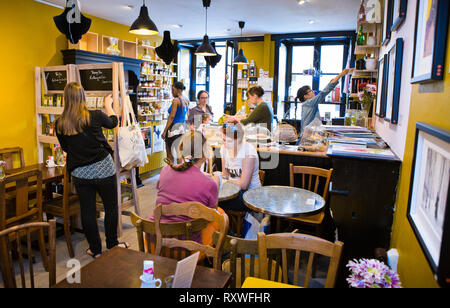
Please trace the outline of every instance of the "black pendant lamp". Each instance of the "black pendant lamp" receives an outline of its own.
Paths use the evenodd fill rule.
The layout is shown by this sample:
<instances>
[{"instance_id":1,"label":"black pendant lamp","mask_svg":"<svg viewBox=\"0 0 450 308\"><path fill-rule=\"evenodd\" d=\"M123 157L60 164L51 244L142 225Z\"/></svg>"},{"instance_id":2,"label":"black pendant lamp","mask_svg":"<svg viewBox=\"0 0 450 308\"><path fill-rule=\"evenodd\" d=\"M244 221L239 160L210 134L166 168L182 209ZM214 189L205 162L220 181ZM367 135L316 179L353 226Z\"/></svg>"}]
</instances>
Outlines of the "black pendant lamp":
<instances>
[{"instance_id":1,"label":"black pendant lamp","mask_svg":"<svg viewBox=\"0 0 450 308\"><path fill-rule=\"evenodd\" d=\"M145 0L143 0L143 5L140 10L140 15L132 25L129 31L130 33L138 35L146 35L146 36L159 34L159 31L154 22L150 19L148 11L148 9L145 4Z\"/></svg>"},{"instance_id":2,"label":"black pendant lamp","mask_svg":"<svg viewBox=\"0 0 450 308\"><path fill-rule=\"evenodd\" d=\"M235 65L244 64L248 64L248 61L244 55L242 48L240 49L239 50L238 55L235 57L234 62ZM241 39L242 37L242 31L245 25L245 23L244 21L240 21L239 24L239 26L241 30Z\"/></svg>"},{"instance_id":3,"label":"black pendant lamp","mask_svg":"<svg viewBox=\"0 0 450 308\"><path fill-rule=\"evenodd\" d=\"M211 0L203 0L203 6L205 7L206 13L205 34L202 44L198 47L195 53L195 55L208 57L209 56L216 56L216 53L214 49L209 42L209 39L207 33L207 10L211 3Z\"/></svg>"}]
</instances>

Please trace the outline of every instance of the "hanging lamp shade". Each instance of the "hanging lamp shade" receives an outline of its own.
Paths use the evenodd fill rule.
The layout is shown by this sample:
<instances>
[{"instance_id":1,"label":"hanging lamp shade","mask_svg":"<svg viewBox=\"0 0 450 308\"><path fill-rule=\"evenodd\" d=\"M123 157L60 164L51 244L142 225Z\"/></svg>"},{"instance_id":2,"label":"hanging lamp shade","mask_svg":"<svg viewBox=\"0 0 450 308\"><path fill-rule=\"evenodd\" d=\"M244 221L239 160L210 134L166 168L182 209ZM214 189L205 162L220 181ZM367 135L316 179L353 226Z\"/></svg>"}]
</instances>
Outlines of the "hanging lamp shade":
<instances>
[{"instance_id":1,"label":"hanging lamp shade","mask_svg":"<svg viewBox=\"0 0 450 308\"><path fill-rule=\"evenodd\" d=\"M248 61L244 55L243 51L244 50L240 49L237 56L235 57L234 62L235 65L244 64L248 64Z\"/></svg>"},{"instance_id":2,"label":"hanging lamp shade","mask_svg":"<svg viewBox=\"0 0 450 308\"><path fill-rule=\"evenodd\" d=\"M218 54L216 48L215 44L216 43L212 42L211 45L215 51L216 52L216 56L209 56L205 57L205 60L209 66L210 65L213 68L219 63L222 57L222 55Z\"/></svg>"},{"instance_id":3,"label":"hanging lamp shade","mask_svg":"<svg viewBox=\"0 0 450 308\"><path fill-rule=\"evenodd\" d=\"M238 55L235 57L234 61L233 61L235 65L246 64L248 64L249 63L245 56L244 57L244 53L242 49L243 48L239 49ZM239 22L239 26L241 30L241 39L242 37L242 29L244 28L245 24L245 22L241 21Z\"/></svg>"},{"instance_id":4,"label":"hanging lamp shade","mask_svg":"<svg viewBox=\"0 0 450 308\"><path fill-rule=\"evenodd\" d=\"M195 55L208 57L212 56L216 56L216 54L215 49L210 45L209 40L207 33L207 23L208 19L207 14L207 10L211 3L211 0L203 0L203 5L205 8L206 13L205 24L205 35L203 39L202 43L197 49L195 53Z\"/></svg>"},{"instance_id":5,"label":"hanging lamp shade","mask_svg":"<svg viewBox=\"0 0 450 308\"><path fill-rule=\"evenodd\" d=\"M177 44L172 44L172 41L170 35L170 31L164 31L164 37L163 41L160 46L155 49L155 51L159 58L160 58L168 65L176 58L179 48Z\"/></svg>"},{"instance_id":6,"label":"hanging lamp shade","mask_svg":"<svg viewBox=\"0 0 450 308\"><path fill-rule=\"evenodd\" d=\"M66 7L63 13L60 15L53 17L56 26L61 33L65 35L68 40L73 44L77 44L84 34L87 33L91 25L92 20L86 17L79 11L80 22L75 22L69 23L68 14L72 15L73 9L78 8L80 9L78 1L76 7L74 3L71 7L68 1L66 3Z\"/></svg>"},{"instance_id":7,"label":"hanging lamp shade","mask_svg":"<svg viewBox=\"0 0 450 308\"><path fill-rule=\"evenodd\" d=\"M209 42L209 39L207 35L205 35L202 43L197 49L195 53L196 55L201 56L216 56L216 53L214 49Z\"/></svg>"},{"instance_id":8,"label":"hanging lamp shade","mask_svg":"<svg viewBox=\"0 0 450 308\"><path fill-rule=\"evenodd\" d=\"M159 31L154 22L150 19L148 11L148 9L145 4L145 0L144 3L140 10L140 15L132 25L130 28L129 32L133 34L140 35L155 35L159 34Z\"/></svg>"}]
</instances>

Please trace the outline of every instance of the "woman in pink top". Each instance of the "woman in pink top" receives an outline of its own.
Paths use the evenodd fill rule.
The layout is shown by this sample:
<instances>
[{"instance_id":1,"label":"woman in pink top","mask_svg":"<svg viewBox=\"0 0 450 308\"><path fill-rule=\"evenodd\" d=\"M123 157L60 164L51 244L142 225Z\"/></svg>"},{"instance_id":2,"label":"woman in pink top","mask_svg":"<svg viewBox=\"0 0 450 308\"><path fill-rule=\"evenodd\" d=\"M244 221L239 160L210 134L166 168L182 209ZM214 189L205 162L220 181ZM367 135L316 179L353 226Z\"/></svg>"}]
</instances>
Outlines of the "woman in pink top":
<instances>
[{"instance_id":1,"label":"woman in pink top","mask_svg":"<svg viewBox=\"0 0 450 308\"><path fill-rule=\"evenodd\" d=\"M173 165L170 161L166 160L169 165L162 169L157 185L157 195L156 204L167 205L173 203L198 202L211 208L216 208L219 212L223 214L222 210L217 208L219 179L215 176L209 176L204 174L200 169L205 162L208 156L205 152L206 148L206 140L202 133L195 131L191 131L183 135L179 148L183 163L179 165ZM191 220L191 218L185 216L163 215L161 222L181 222ZM203 241L200 233L192 233L192 240L203 244L212 243L212 232L209 239L205 239L205 235L203 232ZM153 221L153 213L148 219Z\"/></svg>"}]
</instances>

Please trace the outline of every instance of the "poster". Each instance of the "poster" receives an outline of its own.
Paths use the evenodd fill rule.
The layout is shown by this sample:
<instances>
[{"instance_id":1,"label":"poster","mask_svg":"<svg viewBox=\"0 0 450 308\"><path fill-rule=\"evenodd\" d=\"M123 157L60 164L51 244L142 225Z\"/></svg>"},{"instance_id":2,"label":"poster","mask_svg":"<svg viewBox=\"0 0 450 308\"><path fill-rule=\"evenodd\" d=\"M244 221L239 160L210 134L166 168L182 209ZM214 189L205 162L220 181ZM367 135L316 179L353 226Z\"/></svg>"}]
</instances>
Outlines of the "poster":
<instances>
[{"instance_id":1,"label":"poster","mask_svg":"<svg viewBox=\"0 0 450 308\"><path fill-rule=\"evenodd\" d=\"M164 129L164 126L162 125L156 125L154 126L153 127L153 139L152 137L153 144L153 148L152 152L155 153L161 152L164 151L164 141L161 136Z\"/></svg>"}]
</instances>

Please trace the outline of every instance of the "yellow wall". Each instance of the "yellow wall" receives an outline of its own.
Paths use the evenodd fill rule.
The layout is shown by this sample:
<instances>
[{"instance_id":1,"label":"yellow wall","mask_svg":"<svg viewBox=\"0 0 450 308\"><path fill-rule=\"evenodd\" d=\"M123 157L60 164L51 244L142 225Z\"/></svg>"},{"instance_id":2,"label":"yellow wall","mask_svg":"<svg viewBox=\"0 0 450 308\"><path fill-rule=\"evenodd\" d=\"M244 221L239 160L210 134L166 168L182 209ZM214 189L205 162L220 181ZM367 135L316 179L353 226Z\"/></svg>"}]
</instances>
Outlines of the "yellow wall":
<instances>
[{"instance_id":1,"label":"yellow wall","mask_svg":"<svg viewBox=\"0 0 450 308\"><path fill-rule=\"evenodd\" d=\"M396 248L399 252L399 264L398 271L404 287L439 287L434 278L430 268L406 216L407 211L415 137L415 128L417 122L422 122L450 130L450 106L449 102L450 90L450 76L449 72L450 54L450 30L449 32L444 81L435 83L428 85L413 85L412 90L408 129L407 135L405 152L403 161L393 228L391 247ZM431 87L439 88L433 92L428 93ZM405 65L411 65L411 63L405 63Z\"/></svg>"},{"instance_id":2,"label":"yellow wall","mask_svg":"<svg viewBox=\"0 0 450 308\"><path fill-rule=\"evenodd\" d=\"M37 153L36 130L34 68L38 66L46 66L63 65L61 50L67 49L67 39L57 29L53 21L53 16L61 14L63 10L29 0L15 0L13 1L0 1L0 10L2 17L0 31L0 37L2 42L0 50L1 67L0 76L1 109L0 132L0 148L20 146L24 149L25 162L27 165L37 163ZM136 36L129 34L129 27L91 16L85 15L92 19L92 24L89 31L102 35L113 36L123 40L135 41ZM147 37L147 39L161 41L162 37Z\"/></svg>"},{"instance_id":3,"label":"yellow wall","mask_svg":"<svg viewBox=\"0 0 450 308\"><path fill-rule=\"evenodd\" d=\"M243 42L239 43L239 48L242 48L245 56L250 64L253 59L256 67L257 76L259 77L259 71L261 68L265 71L269 71L269 77L274 77L274 57L275 43L271 41L271 35L264 35L264 41L250 42ZM237 94L237 105L236 110L239 111L242 107L245 102L242 99L242 89L238 89ZM239 65L239 69L242 70L243 69L243 65ZM247 110L248 112L248 106L246 106Z\"/></svg>"}]
</instances>

